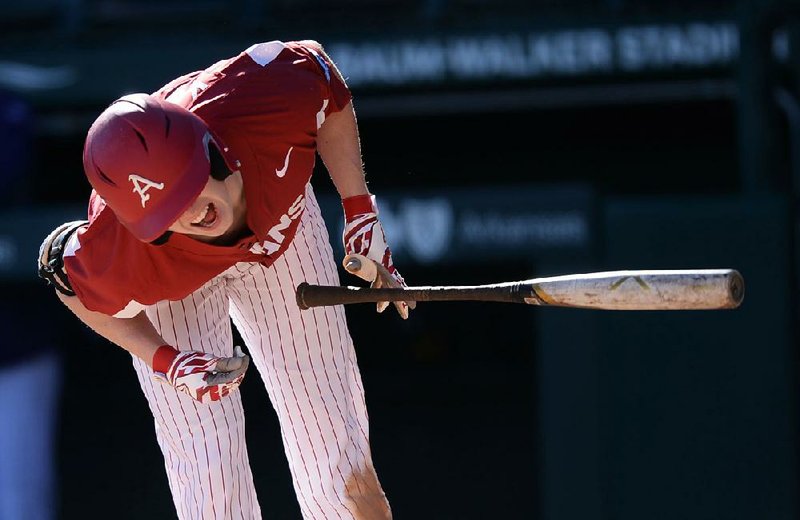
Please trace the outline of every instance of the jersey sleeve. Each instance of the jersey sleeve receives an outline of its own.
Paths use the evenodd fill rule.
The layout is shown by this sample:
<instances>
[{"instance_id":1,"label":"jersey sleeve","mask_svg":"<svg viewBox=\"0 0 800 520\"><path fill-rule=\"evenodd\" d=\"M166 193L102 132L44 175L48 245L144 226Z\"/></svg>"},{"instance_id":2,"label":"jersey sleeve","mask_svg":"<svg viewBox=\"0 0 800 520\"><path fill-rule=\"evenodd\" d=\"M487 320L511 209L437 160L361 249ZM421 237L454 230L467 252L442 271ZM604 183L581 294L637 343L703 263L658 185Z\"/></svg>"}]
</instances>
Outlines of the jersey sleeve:
<instances>
[{"instance_id":1,"label":"jersey sleeve","mask_svg":"<svg viewBox=\"0 0 800 520\"><path fill-rule=\"evenodd\" d=\"M305 74L311 73L321 88L321 95L329 101L325 109L326 116L339 111L351 101L352 96L344 78L320 43L313 40L283 42L273 41L253 44L242 53L250 58L265 75L249 74L250 80L263 85L263 101L268 100L270 94L280 91L274 87L274 82L278 81L294 88L296 92L306 91L308 86Z\"/></svg>"},{"instance_id":2,"label":"jersey sleeve","mask_svg":"<svg viewBox=\"0 0 800 520\"><path fill-rule=\"evenodd\" d=\"M329 113L337 112L344 108L352 99L352 95L341 72L320 43L314 40L304 40L296 42L290 42L287 44L290 48L294 48L297 52L306 53L315 60L329 87L331 104Z\"/></svg>"},{"instance_id":3,"label":"jersey sleeve","mask_svg":"<svg viewBox=\"0 0 800 520\"><path fill-rule=\"evenodd\" d=\"M130 288L144 283L136 279L137 270L125 263L125 245L128 241L115 237L114 228L103 222L111 216L101 199L93 197L89 209L90 224L80 229L69 238L64 250L64 264L72 289L83 305L89 310L117 317L133 317L146 307L136 300Z\"/></svg>"}]
</instances>

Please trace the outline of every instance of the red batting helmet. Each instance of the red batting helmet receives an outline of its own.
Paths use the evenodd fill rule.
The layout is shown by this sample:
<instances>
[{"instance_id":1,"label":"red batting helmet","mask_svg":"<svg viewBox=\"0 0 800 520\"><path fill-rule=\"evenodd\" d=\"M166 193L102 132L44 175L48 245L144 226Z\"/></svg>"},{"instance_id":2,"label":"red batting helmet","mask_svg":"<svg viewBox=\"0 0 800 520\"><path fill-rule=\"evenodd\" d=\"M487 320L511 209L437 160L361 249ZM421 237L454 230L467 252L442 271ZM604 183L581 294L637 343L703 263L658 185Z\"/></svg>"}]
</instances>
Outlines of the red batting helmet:
<instances>
[{"instance_id":1,"label":"red batting helmet","mask_svg":"<svg viewBox=\"0 0 800 520\"><path fill-rule=\"evenodd\" d=\"M161 236L178 217L189 208L208 182L210 167L208 145L211 136L205 123L197 116L182 107L147 94L131 94L114 101L95 121L88 132L83 155L84 170L93 188L107 203L122 224L140 240L149 242Z\"/></svg>"}]
</instances>

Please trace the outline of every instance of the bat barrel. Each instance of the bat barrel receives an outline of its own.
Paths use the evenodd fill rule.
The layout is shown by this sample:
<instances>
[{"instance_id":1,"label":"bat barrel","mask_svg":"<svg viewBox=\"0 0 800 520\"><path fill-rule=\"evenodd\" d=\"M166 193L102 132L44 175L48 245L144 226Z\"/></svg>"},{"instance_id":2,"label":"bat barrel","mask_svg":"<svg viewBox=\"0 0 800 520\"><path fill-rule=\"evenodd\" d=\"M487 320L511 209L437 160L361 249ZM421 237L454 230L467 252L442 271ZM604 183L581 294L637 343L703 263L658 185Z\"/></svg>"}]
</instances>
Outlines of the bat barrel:
<instances>
[{"instance_id":1,"label":"bat barrel","mask_svg":"<svg viewBox=\"0 0 800 520\"><path fill-rule=\"evenodd\" d=\"M604 272L562 276L531 280L532 303L551 306L580 307L613 310L676 310L733 309L740 305L744 296L744 279L738 271L731 269L707 269L703 270L652 270Z\"/></svg>"}]
</instances>

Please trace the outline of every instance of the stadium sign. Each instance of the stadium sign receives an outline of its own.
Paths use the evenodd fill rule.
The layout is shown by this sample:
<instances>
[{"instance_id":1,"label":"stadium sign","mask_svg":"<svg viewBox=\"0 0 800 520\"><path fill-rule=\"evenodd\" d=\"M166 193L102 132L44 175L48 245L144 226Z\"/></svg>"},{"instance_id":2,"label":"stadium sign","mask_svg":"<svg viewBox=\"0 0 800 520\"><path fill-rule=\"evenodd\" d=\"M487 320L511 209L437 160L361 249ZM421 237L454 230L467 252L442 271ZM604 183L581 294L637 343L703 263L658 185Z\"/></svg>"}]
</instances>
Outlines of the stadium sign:
<instances>
[{"instance_id":1,"label":"stadium sign","mask_svg":"<svg viewBox=\"0 0 800 520\"><path fill-rule=\"evenodd\" d=\"M587 77L728 68L736 62L739 54L739 31L736 24L727 21L672 24L627 25L614 28L593 27L522 33L502 33L410 38L382 41L330 42L327 48L353 87L393 87L418 84ZM783 48L776 40L777 51Z\"/></svg>"}]
</instances>

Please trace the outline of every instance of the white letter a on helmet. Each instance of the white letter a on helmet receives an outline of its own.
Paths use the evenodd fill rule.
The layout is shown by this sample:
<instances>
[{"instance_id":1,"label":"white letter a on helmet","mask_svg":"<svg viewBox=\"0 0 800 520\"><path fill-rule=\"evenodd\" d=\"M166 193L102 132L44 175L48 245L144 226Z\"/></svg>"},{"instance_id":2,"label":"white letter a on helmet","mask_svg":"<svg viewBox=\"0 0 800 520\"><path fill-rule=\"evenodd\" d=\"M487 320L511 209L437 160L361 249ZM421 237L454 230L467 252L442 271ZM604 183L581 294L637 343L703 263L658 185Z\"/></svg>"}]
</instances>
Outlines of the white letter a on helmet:
<instances>
[{"instance_id":1,"label":"white letter a on helmet","mask_svg":"<svg viewBox=\"0 0 800 520\"><path fill-rule=\"evenodd\" d=\"M134 174L130 174L128 178L134 185L133 192L138 193L141 198L141 202L143 209L145 206L147 201L150 199L150 195L146 193L151 187L162 191L164 187L164 183L156 183L150 180Z\"/></svg>"}]
</instances>

